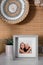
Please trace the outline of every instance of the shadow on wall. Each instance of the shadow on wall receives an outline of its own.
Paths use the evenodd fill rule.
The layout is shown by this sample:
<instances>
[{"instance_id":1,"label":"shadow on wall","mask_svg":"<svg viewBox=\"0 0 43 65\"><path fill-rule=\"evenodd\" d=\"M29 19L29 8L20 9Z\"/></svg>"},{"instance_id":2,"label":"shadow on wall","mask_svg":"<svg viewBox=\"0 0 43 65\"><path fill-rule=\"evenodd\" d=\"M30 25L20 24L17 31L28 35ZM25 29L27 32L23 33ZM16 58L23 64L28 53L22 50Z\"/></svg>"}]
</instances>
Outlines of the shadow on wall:
<instances>
[{"instance_id":1,"label":"shadow on wall","mask_svg":"<svg viewBox=\"0 0 43 65\"><path fill-rule=\"evenodd\" d=\"M43 36L39 36L39 45L42 46L43 46Z\"/></svg>"},{"instance_id":2,"label":"shadow on wall","mask_svg":"<svg viewBox=\"0 0 43 65\"><path fill-rule=\"evenodd\" d=\"M1 2L1 0L0 0L0 4Z\"/></svg>"},{"instance_id":3,"label":"shadow on wall","mask_svg":"<svg viewBox=\"0 0 43 65\"><path fill-rule=\"evenodd\" d=\"M18 24L19 26L19 24L22 25L23 25L30 22L34 17L36 13L36 8L34 4L34 1L33 0L29 0L30 5L29 12L26 18L24 19L26 20L24 20ZM33 3L33 6L30 4ZM32 1L32 2L31 3L31 1Z\"/></svg>"},{"instance_id":4,"label":"shadow on wall","mask_svg":"<svg viewBox=\"0 0 43 65\"><path fill-rule=\"evenodd\" d=\"M29 4L33 4L34 6L34 0L27 0L31 3Z\"/></svg>"}]
</instances>

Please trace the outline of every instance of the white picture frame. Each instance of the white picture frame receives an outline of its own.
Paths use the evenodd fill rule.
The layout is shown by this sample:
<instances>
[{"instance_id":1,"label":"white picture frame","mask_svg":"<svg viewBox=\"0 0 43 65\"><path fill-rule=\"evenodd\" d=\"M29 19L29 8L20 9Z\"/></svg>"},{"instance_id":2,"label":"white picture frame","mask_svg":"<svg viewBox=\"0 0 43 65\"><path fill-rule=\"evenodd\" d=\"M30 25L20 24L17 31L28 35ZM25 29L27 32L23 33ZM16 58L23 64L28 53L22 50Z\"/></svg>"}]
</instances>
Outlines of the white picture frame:
<instances>
[{"instance_id":1,"label":"white picture frame","mask_svg":"<svg viewBox=\"0 0 43 65\"><path fill-rule=\"evenodd\" d=\"M13 36L13 51L14 51L14 56L15 58L20 58L21 57L37 58L38 57L38 35L15 35ZM28 43L32 49L32 53L28 53L29 54L25 53L25 54L22 53L23 54L19 53L20 45L21 42L24 42L25 44ZM28 43L29 42L29 43Z\"/></svg>"}]
</instances>

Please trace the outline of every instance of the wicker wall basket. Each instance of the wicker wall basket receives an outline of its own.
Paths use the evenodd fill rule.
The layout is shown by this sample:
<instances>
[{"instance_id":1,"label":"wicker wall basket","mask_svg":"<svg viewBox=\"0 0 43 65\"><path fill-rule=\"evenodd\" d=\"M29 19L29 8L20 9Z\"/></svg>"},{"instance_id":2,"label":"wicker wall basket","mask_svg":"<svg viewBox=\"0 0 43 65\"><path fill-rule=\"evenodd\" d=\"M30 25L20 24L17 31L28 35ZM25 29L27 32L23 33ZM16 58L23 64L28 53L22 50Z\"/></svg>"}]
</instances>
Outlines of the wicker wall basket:
<instances>
[{"instance_id":1,"label":"wicker wall basket","mask_svg":"<svg viewBox=\"0 0 43 65\"><path fill-rule=\"evenodd\" d=\"M1 9L2 19L7 22L11 24L15 24L20 22L24 20L28 14L29 10L29 4L28 0L2 0L1 5Z\"/></svg>"}]
</instances>

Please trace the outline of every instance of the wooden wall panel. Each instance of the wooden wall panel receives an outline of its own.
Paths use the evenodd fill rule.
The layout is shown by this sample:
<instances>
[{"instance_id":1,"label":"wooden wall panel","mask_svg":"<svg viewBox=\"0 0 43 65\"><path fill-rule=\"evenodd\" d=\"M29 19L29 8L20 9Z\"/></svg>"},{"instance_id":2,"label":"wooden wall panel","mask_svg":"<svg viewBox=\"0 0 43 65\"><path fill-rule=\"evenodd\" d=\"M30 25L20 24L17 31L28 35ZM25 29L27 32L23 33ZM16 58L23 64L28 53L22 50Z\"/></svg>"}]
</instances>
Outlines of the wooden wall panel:
<instances>
[{"instance_id":1,"label":"wooden wall panel","mask_svg":"<svg viewBox=\"0 0 43 65\"><path fill-rule=\"evenodd\" d=\"M6 23L0 19L0 39L4 39L16 34L16 35L20 34L18 35L23 34L25 35L26 33L27 35L30 34L31 36L31 34L35 35L35 34L39 35L39 43L43 45L43 8L41 7L30 6L30 11L26 19L20 23L15 25L11 25L7 23Z\"/></svg>"},{"instance_id":2,"label":"wooden wall panel","mask_svg":"<svg viewBox=\"0 0 43 65\"><path fill-rule=\"evenodd\" d=\"M0 39L4 39L10 37L11 35L11 29L10 25L5 23L0 19Z\"/></svg>"}]
</instances>

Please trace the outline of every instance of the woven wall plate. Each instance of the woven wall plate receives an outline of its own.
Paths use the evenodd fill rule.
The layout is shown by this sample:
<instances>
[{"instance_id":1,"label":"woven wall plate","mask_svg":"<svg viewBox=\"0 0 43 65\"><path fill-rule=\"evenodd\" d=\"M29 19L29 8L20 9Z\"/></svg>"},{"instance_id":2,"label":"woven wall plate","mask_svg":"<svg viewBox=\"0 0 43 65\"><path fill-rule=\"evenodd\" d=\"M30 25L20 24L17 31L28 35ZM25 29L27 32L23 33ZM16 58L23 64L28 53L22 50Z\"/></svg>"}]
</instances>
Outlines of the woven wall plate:
<instances>
[{"instance_id":1,"label":"woven wall plate","mask_svg":"<svg viewBox=\"0 0 43 65\"><path fill-rule=\"evenodd\" d=\"M20 22L24 20L26 17L29 11L29 2L26 0L2 0L1 5L1 9L2 19L7 22L11 24L15 24Z\"/></svg>"}]
</instances>

